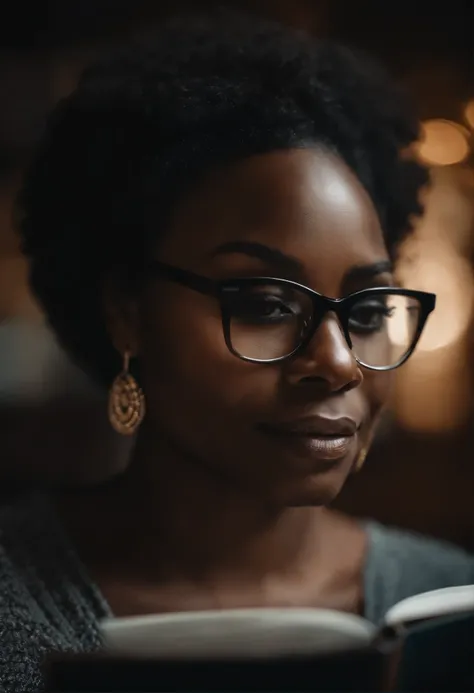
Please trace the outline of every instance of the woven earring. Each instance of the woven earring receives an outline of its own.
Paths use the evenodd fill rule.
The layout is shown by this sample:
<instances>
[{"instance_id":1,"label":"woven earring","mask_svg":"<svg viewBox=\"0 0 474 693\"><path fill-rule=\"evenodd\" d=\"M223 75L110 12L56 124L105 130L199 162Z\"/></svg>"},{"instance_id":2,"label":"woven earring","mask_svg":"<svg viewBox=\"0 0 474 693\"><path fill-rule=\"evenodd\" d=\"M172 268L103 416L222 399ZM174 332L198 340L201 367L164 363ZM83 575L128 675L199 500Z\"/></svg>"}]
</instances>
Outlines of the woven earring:
<instances>
[{"instance_id":1,"label":"woven earring","mask_svg":"<svg viewBox=\"0 0 474 693\"><path fill-rule=\"evenodd\" d=\"M118 433L128 436L132 435L136 432L142 421L145 415L145 400L144 395L135 378L130 374L129 369L130 355L127 350L124 355L124 360L122 372L116 377L112 384L109 395L108 412L110 422L112 426Z\"/></svg>"}]
</instances>

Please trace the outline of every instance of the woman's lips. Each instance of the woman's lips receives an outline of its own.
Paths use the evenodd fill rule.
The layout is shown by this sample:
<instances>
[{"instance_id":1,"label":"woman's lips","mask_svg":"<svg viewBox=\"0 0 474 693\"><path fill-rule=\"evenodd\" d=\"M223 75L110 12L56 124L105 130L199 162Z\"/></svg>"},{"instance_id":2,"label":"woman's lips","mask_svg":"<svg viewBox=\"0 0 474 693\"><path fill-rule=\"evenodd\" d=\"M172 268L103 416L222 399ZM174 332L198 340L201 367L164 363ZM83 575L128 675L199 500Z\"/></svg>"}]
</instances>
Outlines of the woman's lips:
<instances>
[{"instance_id":1,"label":"woman's lips","mask_svg":"<svg viewBox=\"0 0 474 693\"><path fill-rule=\"evenodd\" d=\"M298 420L259 425L258 429L263 433L286 448L291 448L296 452L304 452L321 460L336 461L345 457L354 450L359 426L355 420L348 417L340 417L336 419L332 419L321 417L312 417Z\"/></svg>"}]
</instances>

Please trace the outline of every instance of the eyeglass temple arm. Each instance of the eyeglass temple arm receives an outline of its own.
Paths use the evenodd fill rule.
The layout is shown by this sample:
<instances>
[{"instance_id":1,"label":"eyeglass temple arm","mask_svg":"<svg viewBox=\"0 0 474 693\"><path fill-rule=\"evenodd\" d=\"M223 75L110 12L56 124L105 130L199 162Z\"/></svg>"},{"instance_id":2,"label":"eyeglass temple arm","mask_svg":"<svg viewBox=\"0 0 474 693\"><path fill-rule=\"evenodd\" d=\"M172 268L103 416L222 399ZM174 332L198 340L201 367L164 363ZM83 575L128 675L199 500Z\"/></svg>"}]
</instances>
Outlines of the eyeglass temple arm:
<instances>
[{"instance_id":1,"label":"eyeglass temple arm","mask_svg":"<svg viewBox=\"0 0 474 693\"><path fill-rule=\"evenodd\" d=\"M156 261L150 264L150 270L158 276L163 277L183 285L203 294L215 296L218 292L218 287L215 281L188 271Z\"/></svg>"}]
</instances>

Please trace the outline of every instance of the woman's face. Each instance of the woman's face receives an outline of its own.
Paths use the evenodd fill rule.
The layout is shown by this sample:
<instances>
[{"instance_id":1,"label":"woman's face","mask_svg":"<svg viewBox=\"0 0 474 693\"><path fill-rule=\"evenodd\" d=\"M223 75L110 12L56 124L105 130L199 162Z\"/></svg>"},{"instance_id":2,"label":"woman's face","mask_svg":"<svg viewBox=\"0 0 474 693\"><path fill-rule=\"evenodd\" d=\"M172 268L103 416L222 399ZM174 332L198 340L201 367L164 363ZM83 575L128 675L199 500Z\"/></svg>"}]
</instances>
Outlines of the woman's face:
<instances>
[{"instance_id":1,"label":"woman's face","mask_svg":"<svg viewBox=\"0 0 474 693\"><path fill-rule=\"evenodd\" d=\"M135 318L121 328L140 363L141 383L147 402L147 427L190 460L234 487L275 506L325 505L334 499L352 470L360 453L370 440L372 428L387 398L390 375L361 368L354 359L335 316L327 313L307 348L288 361L272 364L248 363L229 352L223 334L219 301L166 279L150 279L136 304ZM343 297L362 288L392 284L388 256L376 210L357 178L341 160L318 149L295 149L256 156L218 172L193 190L172 217L169 230L156 252L157 260L218 280L240 277L267 276L295 280L328 297Z\"/></svg>"}]
</instances>

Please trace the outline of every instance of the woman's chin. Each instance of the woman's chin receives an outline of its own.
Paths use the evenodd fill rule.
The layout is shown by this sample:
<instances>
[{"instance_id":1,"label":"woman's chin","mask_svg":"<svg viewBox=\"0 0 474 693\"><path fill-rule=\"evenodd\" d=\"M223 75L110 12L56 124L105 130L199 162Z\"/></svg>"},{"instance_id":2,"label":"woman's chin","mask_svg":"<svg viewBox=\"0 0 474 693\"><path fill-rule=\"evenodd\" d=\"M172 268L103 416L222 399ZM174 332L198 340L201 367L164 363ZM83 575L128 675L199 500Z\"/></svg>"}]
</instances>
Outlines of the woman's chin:
<instances>
[{"instance_id":1,"label":"woman's chin","mask_svg":"<svg viewBox=\"0 0 474 693\"><path fill-rule=\"evenodd\" d=\"M302 479L286 485L279 494L281 506L288 507L311 507L326 506L332 503L340 493L348 477L348 471L339 467L333 467L332 469L322 472L311 474Z\"/></svg>"}]
</instances>

